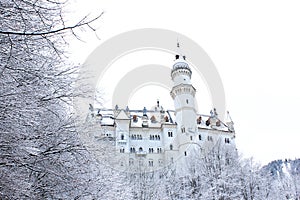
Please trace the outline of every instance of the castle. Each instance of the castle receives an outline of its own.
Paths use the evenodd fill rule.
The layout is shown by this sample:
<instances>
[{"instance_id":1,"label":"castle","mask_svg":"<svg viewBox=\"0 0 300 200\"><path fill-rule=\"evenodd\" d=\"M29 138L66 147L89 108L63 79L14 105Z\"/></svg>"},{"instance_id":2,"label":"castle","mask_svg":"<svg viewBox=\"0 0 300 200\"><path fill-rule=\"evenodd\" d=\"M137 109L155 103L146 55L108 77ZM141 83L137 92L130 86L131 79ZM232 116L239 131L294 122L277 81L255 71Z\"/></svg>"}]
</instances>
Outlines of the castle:
<instances>
[{"instance_id":1,"label":"castle","mask_svg":"<svg viewBox=\"0 0 300 200\"><path fill-rule=\"evenodd\" d=\"M94 137L101 139L113 140L117 164L122 168L127 169L141 168L149 170L176 162L182 158L189 156L195 148L203 153L208 149L218 143L222 143L225 145L235 147L235 133L233 123L228 112L227 122L221 122L215 109L208 115L198 115L195 106L195 96L196 90L193 86L191 80L192 72L185 57L181 55L177 55L171 71L171 78L173 82L173 87L170 94L174 102L174 110L164 110L159 101L151 109L131 110L127 107L123 109L117 106L113 109L96 109L91 106L88 120L97 125Z\"/></svg>"}]
</instances>

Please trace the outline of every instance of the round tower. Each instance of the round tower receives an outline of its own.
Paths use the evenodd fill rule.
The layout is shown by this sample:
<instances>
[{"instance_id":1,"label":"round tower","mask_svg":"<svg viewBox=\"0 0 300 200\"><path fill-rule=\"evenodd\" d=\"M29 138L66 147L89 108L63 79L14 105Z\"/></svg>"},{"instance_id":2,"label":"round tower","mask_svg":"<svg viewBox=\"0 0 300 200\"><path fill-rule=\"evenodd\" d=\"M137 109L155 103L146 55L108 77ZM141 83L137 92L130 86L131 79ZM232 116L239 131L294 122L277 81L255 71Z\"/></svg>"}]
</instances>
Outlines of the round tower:
<instances>
[{"instance_id":1,"label":"round tower","mask_svg":"<svg viewBox=\"0 0 300 200\"><path fill-rule=\"evenodd\" d=\"M186 57L181 55L176 55L174 64L171 72L171 76L173 83L173 87L170 93L174 101L176 120L177 125L179 150L180 154L184 151L187 149L187 145L192 142L193 138L197 131L197 124L196 120L197 116L196 114L197 112L195 106L195 97L196 89L192 86L191 82L191 78L192 72L186 60ZM186 152L182 153L186 154Z\"/></svg>"}]
</instances>

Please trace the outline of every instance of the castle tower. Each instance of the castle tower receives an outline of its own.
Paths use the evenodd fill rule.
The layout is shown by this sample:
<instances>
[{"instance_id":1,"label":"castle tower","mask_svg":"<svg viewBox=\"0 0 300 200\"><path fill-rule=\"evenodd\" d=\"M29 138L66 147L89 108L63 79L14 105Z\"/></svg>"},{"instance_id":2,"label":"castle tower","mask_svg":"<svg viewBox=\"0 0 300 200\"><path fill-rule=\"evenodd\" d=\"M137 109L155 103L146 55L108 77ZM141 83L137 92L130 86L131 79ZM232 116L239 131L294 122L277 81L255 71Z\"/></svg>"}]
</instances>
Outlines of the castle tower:
<instances>
[{"instance_id":1,"label":"castle tower","mask_svg":"<svg viewBox=\"0 0 300 200\"><path fill-rule=\"evenodd\" d=\"M197 124L196 120L197 116L196 114L197 112L195 106L195 97L196 89L192 86L191 82L191 78L192 72L186 60L185 56L181 55L176 55L176 59L171 72L171 76L173 83L173 87L170 93L174 101L175 113L176 117L177 129L178 146L179 154L186 154L186 150L188 146L192 141L197 131Z\"/></svg>"}]
</instances>

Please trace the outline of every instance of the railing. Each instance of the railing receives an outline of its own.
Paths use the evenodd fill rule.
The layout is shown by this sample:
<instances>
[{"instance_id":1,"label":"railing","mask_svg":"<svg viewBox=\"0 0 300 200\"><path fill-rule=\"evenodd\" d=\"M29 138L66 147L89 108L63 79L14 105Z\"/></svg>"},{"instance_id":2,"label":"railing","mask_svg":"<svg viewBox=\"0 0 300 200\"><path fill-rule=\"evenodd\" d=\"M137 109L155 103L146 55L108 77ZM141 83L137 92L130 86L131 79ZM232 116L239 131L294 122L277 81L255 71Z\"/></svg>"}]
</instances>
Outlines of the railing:
<instances>
[{"instance_id":1,"label":"railing","mask_svg":"<svg viewBox=\"0 0 300 200\"><path fill-rule=\"evenodd\" d=\"M136 152L136 155L141 156L146 156L147 154L147 152L145 151L140 151Z\"/></svg>"}]
</instances>

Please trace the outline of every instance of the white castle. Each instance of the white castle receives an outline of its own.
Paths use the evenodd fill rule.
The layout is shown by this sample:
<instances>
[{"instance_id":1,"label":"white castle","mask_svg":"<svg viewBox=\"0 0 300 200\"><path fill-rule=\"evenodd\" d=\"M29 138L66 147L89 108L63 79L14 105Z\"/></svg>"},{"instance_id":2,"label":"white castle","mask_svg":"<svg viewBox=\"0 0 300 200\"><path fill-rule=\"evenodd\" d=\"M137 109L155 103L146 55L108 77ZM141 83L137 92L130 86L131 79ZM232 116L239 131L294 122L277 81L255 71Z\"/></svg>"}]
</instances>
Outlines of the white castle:
<instances>
[{"instance_id":1,"label":"white castle","mask_svg":"<svg viewBox=\"0 0 300 200\"><path fill-rule=\"evenodd\" d=\"M141 110L131 110L127 107L123 109L116 106L115 109L96 109L91 106L88 120L96 124L97 130L93 136L99 139L106 139L113 141L116 152L118 165L122 168L127 169L139 168L152 169L170 164L176 162L182 158L188 157L192 150L197 149L202 153L214 145L221 143L235 148L235 133L232 120L227 112L227 119L224 123L219 119L215 108L209 115L198 115L195 106L195 95L196 91L191 82L192 71L184 56L180 55L176 55L176 59L171 72L171 76L173 83L173 87L170 94L174 101L174 110L164 110L159 101L157 101L155 106L150 110L145 109Z\"/></svg>"}]
</instances>

